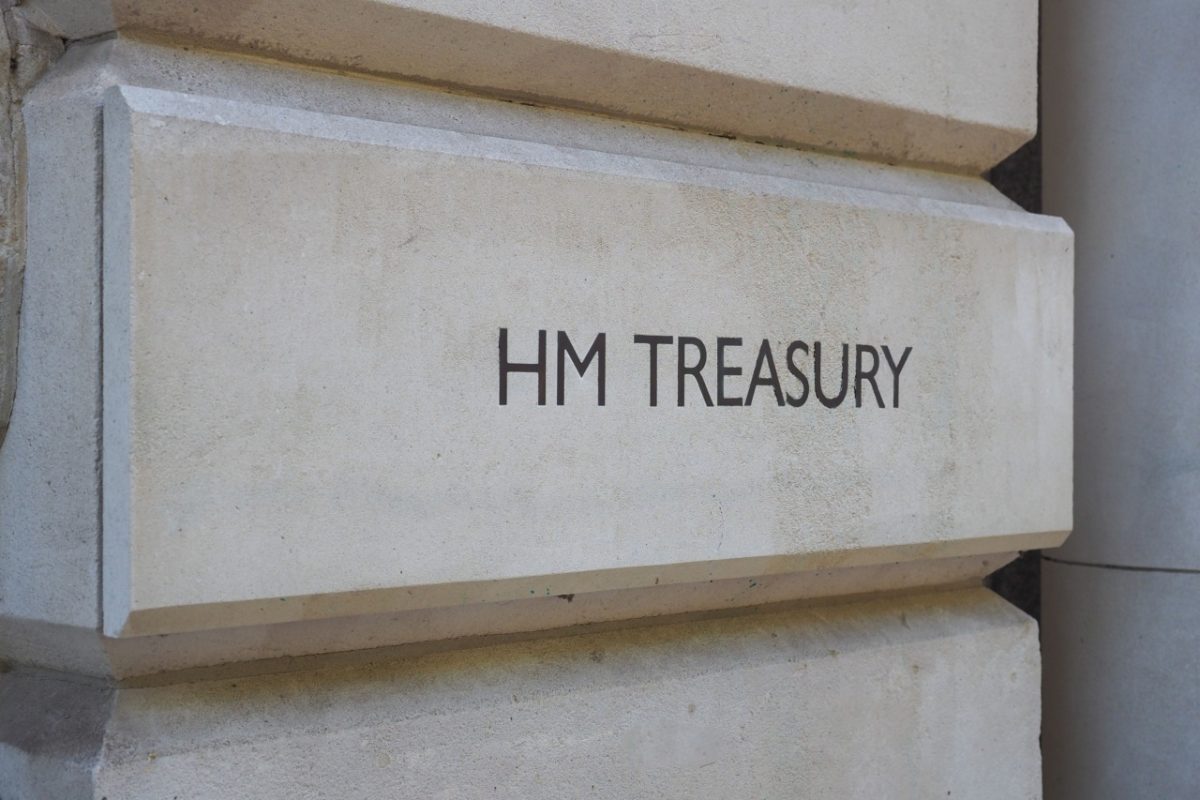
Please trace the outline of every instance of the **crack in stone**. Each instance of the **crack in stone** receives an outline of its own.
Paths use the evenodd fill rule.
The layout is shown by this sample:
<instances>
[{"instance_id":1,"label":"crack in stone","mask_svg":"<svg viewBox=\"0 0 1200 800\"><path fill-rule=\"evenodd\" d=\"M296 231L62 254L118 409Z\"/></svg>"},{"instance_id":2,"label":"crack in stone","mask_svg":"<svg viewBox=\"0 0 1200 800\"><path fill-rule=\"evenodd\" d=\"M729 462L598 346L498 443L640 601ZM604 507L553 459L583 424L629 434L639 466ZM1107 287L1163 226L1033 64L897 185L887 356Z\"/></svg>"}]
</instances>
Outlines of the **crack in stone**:
<instances>
[{"instance_id":1,"label":"crack in stone","mask_svg":"<svg viewBox=\"0 0 1200 800\"><path fill-rule=\"evenodd\" d=\"M1123 571L1180 574L1200 574L1200 569L1139 566L1085 562L1051 557L1043 554L1043 559L1054 563L1077 566Z\"/></svg>"}]
</instances>

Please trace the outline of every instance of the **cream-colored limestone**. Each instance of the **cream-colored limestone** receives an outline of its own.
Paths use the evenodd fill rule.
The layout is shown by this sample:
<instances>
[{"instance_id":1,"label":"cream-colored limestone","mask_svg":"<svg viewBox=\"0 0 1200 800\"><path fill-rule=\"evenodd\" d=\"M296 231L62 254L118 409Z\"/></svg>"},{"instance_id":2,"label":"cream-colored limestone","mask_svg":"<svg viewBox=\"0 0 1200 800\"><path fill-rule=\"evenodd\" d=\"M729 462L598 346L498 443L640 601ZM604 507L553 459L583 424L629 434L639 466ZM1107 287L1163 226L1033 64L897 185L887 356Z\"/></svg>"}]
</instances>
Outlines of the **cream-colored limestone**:
<instances>
[{"instance_id":1,"label":"cream-colored limestone","mask_svg":"<svg viewBox=\"0 0 1200 800\"><path fill-rule=\"evenodd\" d=\"M129 87L109 91L104 122L104 571L106 632L124 635L346 615L370 608L402 610L1007 550L1057 543L1069 528L1071 234L1056 220L601 153ZM635 335L699 336L709 347L707 384L718 399L716 337L745 337L725 358L743 371L727 393L744 397L761 338L770 338L787 395L804 395L783 356L793 338L812 344L812 357L798 359L813 388L804 408L778 405L771 388L760 388L755 408L707 408L691 378L689 407L676 408L676 350L658 355L659 406L651 407L648 350ZM913 352L898 380L879 354L880 394L854 380L842 407L825 409L816 397L816 341L825 343L825 392L836 394L843 341ZM582 355L597 333L606 333L606 405L597 406L595 381L569 377L564 406L555 404L554 331L566 330ZM512 373L507 405L498 404L497 332L508 331L510 361L533 361L539 328L551 331L545 360L550 402L538 405L535 375Z\"/></svg>"},{"instance_id":2,"label":"cream-colored limestone","mask_svg":"<svg viewBox=\"0 0 1200 800\"><path fill-rule=\"evenodd\" d=\"M422 7L381 2L212 4L190 29L170 28L179 6L153 1L115 8L116 39L74 44L23 109L30 132L29 267L13 428L0 451L0 657L102 677L0 666L0 793L6 799L204 797L741 796L1038 797L1037 640L1031 621L971 584L1015 548L1057 543L1070 525L1070 234L1060 222L1021 214L978 179L838 158L176 47L129 38L163 33L245 46L265 10L284 14L288 43L262 41L266 49L379 70L368 58L483 58L437 80L471 83L480 65L555 102L596 107L720 130L736 118L806 144L974 170L1026 134L1014 109L1030 110L1026 37L1002 70L971 37L1009 37L1032 20L1027 1L968 14L947 5L934 23L890 31L879 53L854 15L907 14L876 3L828 10L843 28L799 31L818 7L798 7L768 32L754 8L732 19L769 47L642 49L645 18L607 29L589 8L552 5L538 21L508 16L515 7ZM788 341L842 343L911 347L896 408L891 382L835 409L778 405L769 386L749 408L675 407L674 352L660 353L660 406L648 407L647 353L633 333L700 336L709 349L708 387L715 393L716 336L742 336L731 392L744 397L759 339L770 338L784 382ZM568 381L566 406L555 405L553 350L548 353L549 405L535 405L529 376L513 375L510 405L497 405L497 331L509 329L514 358L527 358L537 328L569 331L577 348L606 332L607 404L594 406L594 378ZM864 78L803 43L845 35L893 70ZM78 11L79 36L105 4L27 2L26 20ZM1001 94L995 117L974 115L980 81ZM845 596L919 587L944 590L847 602ZM928 59L938 91L903 84ZM586 78L562 98L548 96L567 68ZM314 29L338 58L301 52ZM778 56L790 30L803 58Z\"/></svg>"},{"instance_id":3,"label":"cream-colored limestone","mask_svg":"<svg viewBox=\"0 0 1200 800\"><path fill-rule=\"evenodd\" d=\"M245 59L114 40L73 47L22 101L21 119L29 127L30 215L28 233L29 276L23 287L21 323L23 340L16 372L22 374L11 435L0 449L0 613L21 627L46 622L49 638L70 641L96 627L98 571L99 293L99 105L104 89L118 81L181 91L196 91L243 100L475 133L628 154L635 153L681 163L1006 208L1006 201L981 181L751 145L560 112L537 111L514 104L483 101L390 82L366 80ZM23 636L0 637L6 653L20 641L39 651L42 645Z\"/></svg>"},{"instance_id":4,"label":"cream-colored limestone","mask_svg":"<svg viewBox=\"0 0 1200 800\"><path fill-rule=\"evenodd\" d=\"M979 172L1017 148L1035 131L1037 4L1031 0L962 3L949 0L907 2L713 4L674 0L480 2L476 0L353 0L332 8L319 0L223 1L198 6L190 0L26 0L21 10L29 20L72 39L114 31L182 37L264 53L447 84L745 137Z\"/></svg>"},{"instance_id":5,"label":"cream-colored limestone","mask_svg":"<svg viewBox=\"0 0 1200 800\"><path fill-rule=\"evenodd\" d=\"M74 46L26 101L25 118L32 130L31 169L30 271L22 320L27 335L13 432L0 452L0 606L4 616L0 646L5 656L94 673L137 674L158 669L417 641L423 637L470 636L757 603L769 600L863 592L967 579L1008 558L1005 553L1070 524L1063 513L1044 526L1033 524L1040 512L1019 501L1025 521L1006 530L1029 535L965 540L972 555L957 556L953 541L888 551L886 556L916 559L897 565L851 564L884 557L883 552L858 550L833 569L761 580L761 575L708 583L708 569L695 576L705 580L664 590L603 591L568 603L553 597L545 603L506 601L485 612L471 605L397 613L385 592L342 594L334 613L364 616L353 623L339 616L269 626L267 621L328 615L330 607L305 609L273 599L252 626L171 637L135 637L117 643L96 638L99 532L96 450L99 362L96 356L99 269L97 181L99 102L105 88L117 83L229 97L267 112L279 108L325 112L306 117L355 126L365 117L377 121L376 130L401 130L403 126L456 131L476 141L519 140L535 151L565 154L587 152L596 162L665 164L687 183L702 175L728 176L749 186L749 203L758 182L780 197L793 190L870 203L933 217L930 226L950 218L1023 237L1062 239L1061 228L1009 211L1011 205L980 181L758 146L571 114L484 101L395 84L230 57L116 40ZM249 622L208 612L203 624ZM739 320L731 335L754 336ZM710 409L714 413L740 413L747 409ZM987 257L1002 258L999 245ZM871 409L840 409L854 415Z\"/></svg>"},{"instance_id":6,"label":"cream-colored limestone","mask_svg":"<svg viewBox=\"0 0 1200 800\"><path fill-rule=\"evenodd\" d=\"M175 797L190 800L246 795L257 798L432 797L655 797L708 798L749 797L1038 798L1038 642L1034 623L988 592L977 589L513 644L371 665L164 685L162 681L115 690L89 792L59 799ZM0 680L15 683L1 718L23 720L22 741L32 741L47 724L45 705L22 704L21 684L33 679L19 673ZM82 729L91 709L107 708L104 688L91 700L75 698ZM87 750L64 734L62 749Z\"/></svg>"}]
</instances>

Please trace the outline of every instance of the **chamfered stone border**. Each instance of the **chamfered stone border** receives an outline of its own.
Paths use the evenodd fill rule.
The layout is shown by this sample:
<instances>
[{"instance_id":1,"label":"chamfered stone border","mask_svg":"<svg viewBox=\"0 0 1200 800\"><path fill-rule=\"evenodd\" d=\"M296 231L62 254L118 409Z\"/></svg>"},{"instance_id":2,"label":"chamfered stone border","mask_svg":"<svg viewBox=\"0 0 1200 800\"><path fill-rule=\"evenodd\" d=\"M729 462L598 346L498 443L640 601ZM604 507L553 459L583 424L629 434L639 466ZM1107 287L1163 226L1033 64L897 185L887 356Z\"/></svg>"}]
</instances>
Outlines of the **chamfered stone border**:
<instances>
[{"instance_id":1,"label":"chamfered stone border","mask_svg":"<svg viewBox=\"0 0 1200 800\"><path fill-rule=\"evenodd\" d=\"M897 4L875 0L851 4L708 4L701 15L686 1L621 0L617 2L492 3L473 0L346 0L333 9L319 0L209 1L200 14L192 0L25 0L20 11L33 23L72 40L113 32L196 41L227 48L465 88L485 94L593 110L613 116L698 129L723 135L980 174L1028 140L1036 129L1037 2L960 3L935 0Z\"/></svg>"}]
</instances>

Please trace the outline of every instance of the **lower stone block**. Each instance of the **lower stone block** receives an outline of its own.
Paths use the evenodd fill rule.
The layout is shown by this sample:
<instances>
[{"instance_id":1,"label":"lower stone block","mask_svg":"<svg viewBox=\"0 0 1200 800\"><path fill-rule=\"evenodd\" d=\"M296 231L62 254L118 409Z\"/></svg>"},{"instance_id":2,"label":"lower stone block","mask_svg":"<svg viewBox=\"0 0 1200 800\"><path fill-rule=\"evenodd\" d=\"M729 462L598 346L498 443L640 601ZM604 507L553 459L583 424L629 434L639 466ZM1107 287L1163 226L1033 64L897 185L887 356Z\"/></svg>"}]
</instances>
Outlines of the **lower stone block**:
<instances>
[{"instance_id":1,"label":"lower stone block","mask_svg":"<svg viewBox=\"0 0 1200 800\"><path fill-rule=\"evenodd\" d=\"M305 671L181 682L186 676L165 676L112 688L94 686L89 703L73 698L73 707L101 709L107 724L84 728L100 738L60 757L80 767L80 753L94 752L93 784L70 797L145 798L498 797L721 798L738 797L1039 798L1039 647L1035 623L984 589L964 589L563 637L516 642L378 663L331 663ZM0 784L22 786L15 769L40 757L29 749L47 746L57 710L26 690L47 680L44 674L13 672L1 678Z\"/></svg>"}]
</instances>

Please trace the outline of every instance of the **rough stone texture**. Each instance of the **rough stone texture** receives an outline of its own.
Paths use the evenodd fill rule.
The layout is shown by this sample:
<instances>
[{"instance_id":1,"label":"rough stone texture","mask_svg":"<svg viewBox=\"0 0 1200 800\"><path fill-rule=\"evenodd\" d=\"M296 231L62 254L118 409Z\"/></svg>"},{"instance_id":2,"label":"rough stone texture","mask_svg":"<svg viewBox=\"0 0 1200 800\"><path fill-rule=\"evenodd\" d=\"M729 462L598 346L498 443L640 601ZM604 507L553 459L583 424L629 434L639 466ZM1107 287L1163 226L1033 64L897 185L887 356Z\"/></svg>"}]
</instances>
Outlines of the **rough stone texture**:
<instances>
[{"instance_id":1,"label":"rough stone texture","mask_svg":"<svg viewBox=\"0 0 1200 800\"><path fill-rule=\"evenodd\" d=\"M491 647L366 666L117 689L89 792L55 794L58 799L229 798L232 787L256 798L431 797L745 797L1038 798L1038 650L1034 623L988 592L975 589ZM96 686L80 707L106 708L105 690ZM23 753L28 735L7 745Z\"/></svg>"},{"instance_id":2,"label":"rough stone texture","mask_svg":"<svg viewBox=\"0 0 1200 800\"><path fill-rule=\"evenodd\" d=\"M465 87L481 92L600 110L609 114L894 161L940 165L979 174L1025 142L1035 130L1037 4L1034 0L982 3L929 0L909 2L706 4L703 9L683 0L623 0L607 3L567 0L494 3L481 0L352 0L340 3L335 15L322 0L227 0L205 3L201 14L192 0L27 0L23 12L34 22L75 40L114 30L189 38L246 50Z\"/></svg>"},{"instance_id":3,"label":"rough stone texture","mask_svg":"<svg viewBox=\"0 0 1200 800\"><path fill-rule=\"evenodd\" d=\"M996 551L990 537L1014 535L1001 549L1054 544L1069 530L1070 232L1049 218L775 180L755 175L393 125L123 86L106 100L104 142L104 572L106 632L127 635L468 603ZM763 388L753 410L705 409L693 383L689 408L675 408L675 352L659 354L660 408L648 406L647 348L633 341L638 333L700 336L714 351L718 335L747 337L726 358L745 373L728 381L731 395L744 397L760 337L770 337L788 394L803 393L783 361L789 340L825 341L826 392L832 343L912 346L906 389L881 379L881 410L869 387L834 413L811 397L803 410L782 406ZM597 408L593 381L570 376L566 407L537 405L534 376L510 375L508 405L497 405L496 331L509 330L511 360L529 361L541 327L567 329L580 349L599 331L607 332L607 405ZM705 380L720 398L712 367Z\"/></svg>"},{"instance_id":4,"label":"rough stone texture","mask_svg":"<svg viewBox=\"0 0 1200 800\"><path fill-rule=\"evenodd\" d=\"M1136 571L1057 563L1048 557L1043 563L1043 621L1045 723L1042 737L1045 762L1045 795L1052 800L1085 800L1098 797L1131 798L1194 797L1200 782L1200 761L1196 758L1200 713L1200 608L1196 598L1200 577L1194 573Z\"/></svg>"},{"instance_id":5,"label":"rough stone texture","mask_svg":"<svg viewBox=\"0 0 1200 800\"><path fill-rule=\"evenodd\" d=\"M31 198L29 274L25 282L18 372L24 376L17 394L12 427L0 451L0 614L17 624L47 622L46 637L65 645L96 628L98 612L99 415L99 196L79 188L99 185L99 107L105 88L119 81L353 116L622 153L634 152L680 163L728 168L753 173L1003 207L1006 202L980 181L769 148L494 101L488 102L389 82L366 80L209 53L190 53L166 47L110 40L74 45L24 100L22 122L31 127L30 178L40 188ZM24 652L45 650L37 635L15 636ZM15 638L0 638L8 649Z\"/></svg>"},{"instance_id":6,"label":"rough stone texture","mask_svg":"<svg viewBox=\"0 0 1200 800\"><path fill-rule=\"evenodd\" d=\"M0 82L0 444L2 444L10 422L17 374L16 354L19 330L18 323L25 261L24 244L25 211L24 204L24 133L20 110L21 96L63 50L61 41L28 25L23 18L12 13L10 0L0 0Z\"/></svg>"}]
</instances>

